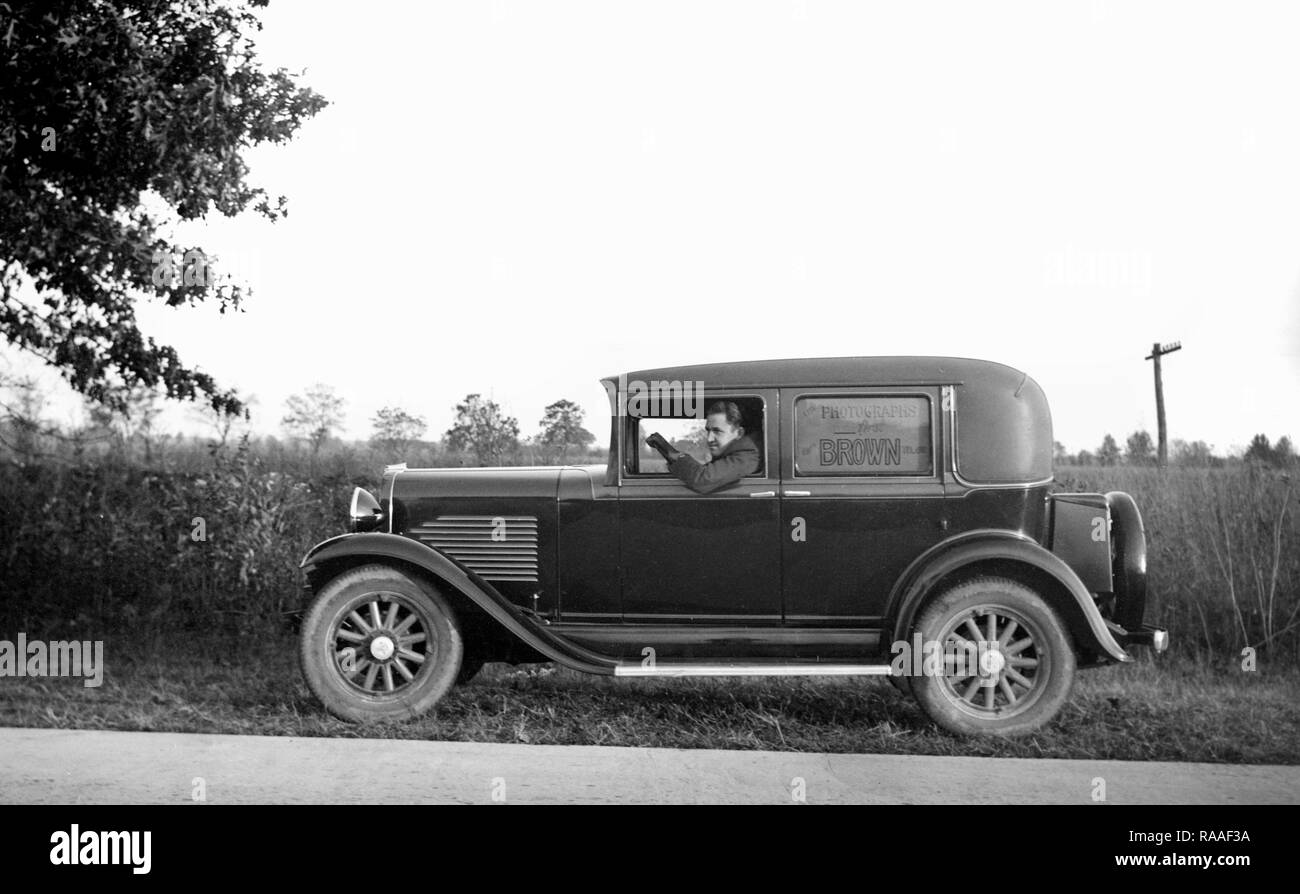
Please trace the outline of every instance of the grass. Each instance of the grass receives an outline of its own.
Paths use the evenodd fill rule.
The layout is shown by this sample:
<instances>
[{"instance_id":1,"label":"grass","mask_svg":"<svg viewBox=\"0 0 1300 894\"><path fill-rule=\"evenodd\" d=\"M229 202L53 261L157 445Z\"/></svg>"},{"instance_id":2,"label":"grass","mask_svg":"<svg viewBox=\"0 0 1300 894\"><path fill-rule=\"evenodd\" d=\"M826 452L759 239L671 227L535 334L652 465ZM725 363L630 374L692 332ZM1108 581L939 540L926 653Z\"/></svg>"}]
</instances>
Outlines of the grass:
<instances>
[{"instance_id":1,"label":"grass","mask_svg":"<svg viewBox=\"0 0 1300 894\"><path fill-rule=\"evenodd\" d=\"M881 678L627 680L588 676L550 666L488 665L472 683L455 689L428 716L411 722L359 727L331 718L308 692L298 670L295 640L268 643L155 647L116 657L110 640L103 686L91 690L74 679L0 678L0 725L56 728L164 731L289 736L330 736L573 745L645 746L822 752L1300 764L1300 671L1245 673L1229 662L1220 672L1167 660L1081 671L1071 701L1053 724L1034 736L1009 741L964 739L947 734L928 722L917 706Z\"/></svg>"},{"instance_id":2,"label":"grass","mask_svg":"<svg viewBox=\"0 0 1300 894\"><path fill-rule=\"evenodd\" d=\"M1203 660L1249 647L1268 655L1269 663L1300 667L1300 495L1290 472L1247 464L1223 469L1124 467L1057 469L1059 490L1090 491L1122 490L1131 494L1140 508L1147 537L1148 620L1168 628L1174 642Z\"/></svg>"}]
</instances>

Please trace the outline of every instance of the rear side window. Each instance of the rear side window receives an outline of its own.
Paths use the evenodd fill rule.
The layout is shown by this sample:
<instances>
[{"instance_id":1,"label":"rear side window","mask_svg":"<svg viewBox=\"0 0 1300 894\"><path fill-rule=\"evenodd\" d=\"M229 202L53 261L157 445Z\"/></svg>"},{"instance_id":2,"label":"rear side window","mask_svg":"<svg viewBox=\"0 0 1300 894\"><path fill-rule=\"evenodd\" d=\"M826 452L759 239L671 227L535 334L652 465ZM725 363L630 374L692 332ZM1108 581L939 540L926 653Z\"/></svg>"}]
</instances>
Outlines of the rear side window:
<instances>
[{"instance_id":1,"label":"rear side window","mask_svg":"<svg viewBox=\"0 0 1300 894\"><path fill-rule=\"evenodd\" d=\"M933 474L932 426L930 400L925 395L817 395L799 397L794 404L794 465L796 474L805 476L870 475L929 476Z\"/></svg>"}]
</instances>

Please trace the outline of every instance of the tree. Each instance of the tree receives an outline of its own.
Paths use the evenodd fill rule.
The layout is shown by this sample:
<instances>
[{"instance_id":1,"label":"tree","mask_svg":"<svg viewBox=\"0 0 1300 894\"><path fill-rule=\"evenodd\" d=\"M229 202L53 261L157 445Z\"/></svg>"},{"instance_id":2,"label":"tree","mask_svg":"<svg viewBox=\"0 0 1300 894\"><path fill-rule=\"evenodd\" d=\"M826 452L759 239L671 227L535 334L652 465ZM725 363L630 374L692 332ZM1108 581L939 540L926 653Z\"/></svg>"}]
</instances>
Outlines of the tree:
<instances>
[{"instance_id":1,"label":"tree","mask_svg":"<svg viewBox=\"0 0 1300 894\"><path fill-rule=\"evenodd\" d=\"M225 446L239 416L215 408L210 405L198 405L191 415L195 419L211 429L215 439L213 443L220 447ZM246 422L250 421L250 408L258 402L256 397L252 395L244 396L232 390L233 394L243 408L242 419Z\"/></svg>"},{"instance_id":2,"label":"tree","mask_svg":"<svg viewBox=\"0 0 1300 894\"><path fill-rule=\"evenodd\" d=\"M1173 455L1175 463L1181 466L1192 467L1206 467L1211 465L1214 459L1211 446L1202 440L1191 442L1175 439L1173 443Z\"/></svg>"},{"instance_id":3,"label":"tree","mask_svg":"<svg viewBox=\"0 0 1300 894\"><path fill-rule=\"evenodd\" d=\"M1097 452L1097 460L1099 465L1104 466L1112 466L1117 464L1120 456L1120 451L1117 444L1111 434L1107 433L1104 438L1102 443Z\"/></svg>"},{"instance_id":4,"label":"tree","mask_svg":"<svg viewBox=\"0 0 1300 894\"><path fill-rule=\"evenodd\" d=\"M157 391L152 387L141 383L128 388L118 396L124 408L119 415L118 426L123 434L123 442L128 446L136 440L142 441L146 463L151 460L155 425L162 411Z\"/></svg>"},{"instance_id":5,"label":"tree","mask_svg":"<svg viewBox=\"0 0 1300 894\"><path fill-rule=\"evenodd\" d=\"M464 402L455 406L456 422L445 434L446 445L450 450L472 452L481 466L491 461L500 464L502 455L518 447L519 426L516 418L505 416L494 401L483 399L480 394L468 394Z\"/></svg>"},{"instance_id":6,"label":"tree","mask_svg":"<svg viewBox=\"0 0 1300 894\"><path fill-rule=\"evenodd\" d=\"M53 429L47 427L42 418L46 399L37 380L29 376L14 378L0 374L0 387L12 392L12 397L6 396L0 403L0 443L14 451L22 463L31 462L39 453L39 446L43 436L53 433Z\"/></svg>"},{"instance_id":7,"label":"tree","mask_svg":"<svg viewBox=\"0 0 1300 894\"><path fill-rule=\"evenodd\" d=\"M342 423L345 401L336 394L332 387L317 382L300 395L292 395L286 402L286 413L282 420L282 426L288 434L308 441L311 446L313 458L320 448Z\"/></svg>"},{"instance_id":8,"label":"tree","mask_svg":"<svg viewBox=\"0 0 1300 894\"><path fill-rule=\"evenodd\" d=\"M1248 462L1253 462L1271 465L1274 461L1274 453L1267 436L1260 432L1253 437L1244 455L1244 459Z\"/></svg>"},{"instance_id":9,"label":"tree","mask_svg":"<svg viewBox=\"0 0 1300 894\"><path fill-rule=\"evenodd\" d=\"M1275 444L1273 450L1275 463L1281 467L1285 467L1295 464L1296 458L1296 454L1289 436L1282 436Z\"/></svg>"},{"instance_id":10,"label":"tree","mask_svg":"<svg viewBox=\"0 0 1300 894\"><path fill-rule=\"evenodd\" d=\"M1079 466L1090 466L1094 463L1095 459L1093 455L1090 451L1084 449L1079 451L1075 459L1075 464Z\"/></svg>"},{"instance_id":11,"label":"tree","mask_svg":"<svg viewBox=\"0 0 1300 894\"><path fill-rule=\"evenodd\" d=\"M1245 452L1244 457L1245 461L1281 467L1287 467L1295 461L1295 451L1289 436L1282 436L1274 445L1270 445L1269 440L1265 434L1256 434Z\"/></svg>"},{"instance_id":12,"label":"tree","mask_svg":"<svg viewBox=\"0 0 1300 894\"><path fill-rule=\"evenodd\" d=\"M1126 461L1132 465L1149 465L1154 463L1156 459L1152 440L1150 434L1143 429L1130 434L1126 440L1126 449L1125 453Z\"/></svg>"},{"instance_id":13,"label":"tree","mask_svg":"<svg viewBox=\"0 0 1300 894\"><path fill-rule=\"evenodd\" d=\"M250 208L273 221L284 213L285 203L248 184L242 151L260 143L282 143L327 103L284 70L262 71L249 36L261 28L255 13L241 3L218 0L101 0L91 3L51 0L42 3L0 3L0 268L0 330L8 342L39 357L62 374L79 393L119 410L126 406L126 388L161 386L170 399L204 399L216 409L236 413L241 406L234 392L220 389L212 377L183 364L174 348L158 344L139 329L133 304L148 295L174 308L214 299L222 312L239 308L246 290L216 275L213 257L197 247L180 248L162 237L176 221L196 220L214 210L230 217ZM144 207L146 192L153 208L161 198L165 215Z\"/></svg>"},{"instance_id":14,"label":"tree","mask_svg":"<svg viewBox=\"0 0 1300 894\"><path fill-rule=\"evenodd\" d=\"M143 445L145 462L151 461L154 442L154 428L162 411L157 390L141 384L119 392L116 401L110 404L83 397L83 409L89 424L80 434L81 440L105 440L128 456L137 440Z\"/></svg>"},{"instance_id":15,"label":"tree","mask_svg":"<svg viewBox=\"0 0 1300 894\"><path fill-rule=\"evenodd\" d=\"M573 448L582 449L596 440L595 435L583 427L585 412L576 404L564 398L546 406L544 418L538 423L542 429L537 441L548 461L566 462L568 451Z\"/></svg>"},{"instance_id":16,"label":"tree","mask_svg":"<svg viewBox=\"0 0 1300 894\"><path fill-rule=\"evenodd\" d=\"M1062 465L1066 464L1070 461L1070 456L1064 445L1058 441L1054 441L1054 456L1053 460L1055 464Z\"/></svg>"},{"instance_id":17,"label":"tree","mask_svg":"<svg viewBox=\"0 0 1300 894\"><path fill-rule=\"evenodd\" d=\"M372 420L373 431L371 437L371 443L386 454L393 455L404 454L412 443L422 437L427 428L427 422L423 417L410 415L400 408L384 407L376 413Z\"/></svg>"}]
</instances>

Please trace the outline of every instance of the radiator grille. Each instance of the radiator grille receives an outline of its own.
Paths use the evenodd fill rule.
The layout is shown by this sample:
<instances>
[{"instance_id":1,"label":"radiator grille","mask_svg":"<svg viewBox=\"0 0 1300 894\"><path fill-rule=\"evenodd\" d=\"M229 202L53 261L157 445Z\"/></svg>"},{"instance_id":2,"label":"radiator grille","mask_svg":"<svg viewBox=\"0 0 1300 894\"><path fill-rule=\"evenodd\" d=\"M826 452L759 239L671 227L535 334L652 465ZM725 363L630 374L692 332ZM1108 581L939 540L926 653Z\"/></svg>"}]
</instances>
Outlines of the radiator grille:
<instances>
[{"instance_id":1,"label":"radiator grille","mask_svg":"<svg viewBox=\"0 0 1300 894\"><path fill-rule=\"evenodd\" d=\"M410 531L417 539L457 560L486 580L532 582L538 582L538 553L537 518L533 516L457 516L439 516L433 521L413 526Z\"/></svg>"}]
</instances>

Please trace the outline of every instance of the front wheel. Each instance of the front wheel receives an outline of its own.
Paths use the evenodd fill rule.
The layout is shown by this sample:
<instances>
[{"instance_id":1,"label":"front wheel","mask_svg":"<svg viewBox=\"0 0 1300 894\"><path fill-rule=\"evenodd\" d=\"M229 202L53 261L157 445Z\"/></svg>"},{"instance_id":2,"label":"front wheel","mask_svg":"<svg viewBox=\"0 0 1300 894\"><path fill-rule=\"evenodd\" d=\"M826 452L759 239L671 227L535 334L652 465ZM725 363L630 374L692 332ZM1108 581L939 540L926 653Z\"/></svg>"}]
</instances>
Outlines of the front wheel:
<instances>
[{"instance_id":1,"label":"front wheel","mask_svg":"<svg viewBox=\"0 0 1300 894\"><path fill-rule=\"evenodd\" d=\"M1038 729L1050 721L1069 698L1077 662L1068 635L1058 615L1037 593L1017 582L1002 578L989 577L968 581L941 594L923 609L915 628L928 648L934 648L935 661L928 666L934 671L911 678L911 690L928 716L945 729L960 734L1022 735Z\"/></svg>"},{"instance_id":2,"label":"front wheel","mask_svg":"<svg viewBox=\"0 0 1300 894\"><path fill-rule=\"evenodd\" d=\"M347 571L324 586L307 612L302 627L300 656L306 682L330 713L344 720L362 723L416 718L431 709L453 685L461 668L463 645L454 615L442 596L427 582L385 565L368 565Z\"/></svg>"}]
</instances>

